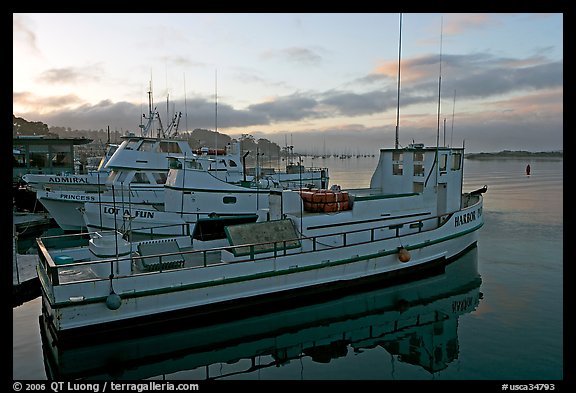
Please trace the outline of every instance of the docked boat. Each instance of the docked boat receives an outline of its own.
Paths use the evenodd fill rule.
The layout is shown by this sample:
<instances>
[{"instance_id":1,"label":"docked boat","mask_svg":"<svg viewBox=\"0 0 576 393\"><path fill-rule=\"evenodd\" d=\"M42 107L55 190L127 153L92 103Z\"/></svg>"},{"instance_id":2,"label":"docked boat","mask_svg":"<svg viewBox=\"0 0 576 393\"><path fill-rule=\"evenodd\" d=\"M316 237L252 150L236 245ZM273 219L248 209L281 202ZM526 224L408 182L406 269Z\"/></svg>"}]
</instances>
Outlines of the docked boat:
<instances>
[{"instance_id":1,"label":"docked boat","mask_svg":"<svg viewBox=\"0 0 576 393\"><path fill-rule=\"evenodd\" d=\"M201 239L194 235L198 224L184 228L181 236L161 239L130 241L117 231L93 233L88 246L65 249L50 249L50 238L37 238L39 256L38 275L42 286L43 312L52 331L60 336L83 332L102 332L156 321L160 323L182 315L205 316L219 311L257 307L270 302L290 302L326 291L334 291L376 281L383 285L387 282L443 267L477 245L479 229L483 226L482 210L485 187L462 193L464 148L450 147L430 147L414 144L404 148L381 149L379 161L367 189L332 190L334 197L323 191L324 204L345 198L339 194L347 193L347 204L320 211L306 207L304 190L268 190L267 203L257 210L257 222L224 226L224 235ZM168 177L174 177L185 168L171 168Z\"/></svg>"},{"instance_id":2,"label":"docked boat","mask_svg":"<svg viewBox=\"0 0 576 393\"><path fill-rule=\"evenodd\" d=\"M182 157L169 157L168 161L170 169L164 189L164 204L162 210L142 205L101 203L86 203L82 212L88 231L117 230L130 235L133 239L143 236L147 238L183 235L182 227L187 227L186 231L194 232L194 239L203 240L217 236L224 238L224 226L257 221L257 211L268 206L270 189L283 189L280 181L270 177L257 176L251 180L234 181L219 179L211 169L216 165L214 159L206 155L201 155L188 158Z\"/></svg>"},{"instance_id":3,"label":"docked boat","mask_svg":"<svg viewBox=\"0 0 576 393\"><path fill-rule=\"evenodd\" d=\"M143 204L151 206L161 206L163 202L163 187L167 176L168 168L166 156L177 153L192 156L193 152L186 140L172 137L164 138L138 136L131 134L123 137L123 141L105 166L110 171L103 184L97 184L97 190L72 189L72 186L65 190L38 190L36 196L60 227L67 231L85 231L86 227L80 210L86 202L107 202L130 203L134 205Z\"/></svg>"},{"instance_id":4,"label":"docked boat","mask_svg":"<svg viewBox=\"0 0 576 393\"><path fill-rule=\"evenodd\" d=\"M46 317L39 318L45 369L49 380L89 379L110 380L140 380L163 376L170 380L170 374L185 372L189 379L270 378L265 370L279 366L290 367L298 374L313 362L324 363L374 350L373 356L384 364L389 364L392 357L405 365L424 370L432 375L450 366L461 356L458 334L459 319L476 309L482 297L480 290L481 280L477 266L477 249L474 248L434 276L382 288L369 288L334 299L310 296L304 304L287 303L285 308L253 308L241 315L226 314L224 319L195 318L189 321L167 321L160 326L129 330L126 335L108 334L99 338L80 336L67 340L57 340L48 327ZM386 379L386 368L380 371Z\"/></svg>"},{"instance_id":5,"label":"docked boat","mask_svg":"<svg viewBox=\"0 0 576 393\"><path fill-rule=\"evenodd\" d=\"M321 173L302 166L296 171L266 175L259 173L250 177L245 171L227 172L215 168L233 168L230 164L240 160L238 145L234 143L236 156L219 163L212 156L205 153L191 157L177 156L169 156L167 160L170 171L165 182L163 194L164 198L162 207L129 203L126 199L122 202L87 202L81 211L88 231L116 230L130 234L131 238L136 238L142 235L148 238L181 235L183 227L190 226L195 238L201 240L224 235L224 226L257 221L257 210L267 207L270 189L296 189L320 187L326 187L328 183L328 169L324 169ZM296 180L298 173L306 179ZM226 176L219 176L223 172Z\"/></svg>"}]
</instances>

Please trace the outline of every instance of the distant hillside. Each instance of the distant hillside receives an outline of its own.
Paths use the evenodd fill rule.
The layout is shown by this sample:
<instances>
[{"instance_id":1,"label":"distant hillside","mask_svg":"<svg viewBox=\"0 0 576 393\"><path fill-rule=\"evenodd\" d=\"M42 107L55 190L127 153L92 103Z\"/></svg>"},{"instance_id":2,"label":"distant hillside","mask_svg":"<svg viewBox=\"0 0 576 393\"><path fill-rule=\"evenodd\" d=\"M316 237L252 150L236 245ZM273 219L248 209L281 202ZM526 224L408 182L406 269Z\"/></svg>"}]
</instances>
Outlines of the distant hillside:
<instances>
[{"instance_id":1,"label":"distant hillside","mask_svg":"<svg viewBox=\"0 0 576 393\"><path fill-rule=\"evenodd\" d=\"M534 152L522 151L520 150L516 151L504 150L499 152L485 153L469 153L465 155L466 158L471 159L527 159L525 158L534 159L555 159L553 160L563 159L563 151Z\"/></svg>"}]
</instances>

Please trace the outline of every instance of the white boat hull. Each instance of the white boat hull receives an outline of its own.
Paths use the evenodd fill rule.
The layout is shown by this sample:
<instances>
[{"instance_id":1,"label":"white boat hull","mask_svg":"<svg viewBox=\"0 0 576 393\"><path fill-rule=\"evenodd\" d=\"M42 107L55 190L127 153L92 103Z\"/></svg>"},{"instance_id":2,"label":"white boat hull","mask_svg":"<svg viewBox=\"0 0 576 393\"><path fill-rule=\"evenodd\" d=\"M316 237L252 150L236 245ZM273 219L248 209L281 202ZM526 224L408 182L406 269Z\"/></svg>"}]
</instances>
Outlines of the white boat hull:
<instances>
[{"instance_id":1,"label":"white boat hull","mask_svg":"<svg viewBox=\"0 0 576 393\"><path fill-rule=\"evenodd\" d=\"M126 192L123 197L121 193L113 197L109 191L101 194L95 193L86 193L79 191L43 191L37 192L37 198L62 229L68 231L79 231L86 230L86 226L82 212L85 203L97 203L102 202L115 203L116 206L122 206L144 204L151 206L154 204L162 204L164 199L163 195L164 191L162 187L158 187L148 190L139 190L133 189L129 194Z\"/></svg>"},{"instance_id":2,"label":"white boat hull","mask_svg":"<svg viewBox=\"0 0 576 393\"><path fill-rule=\"evenodd\" d=\"M212 321L206 317L167 322L149 329L129 330L126 335L105 333L95 344L96 336L88 340L80 335L77 340L58 341L45 331L45 317L40 325L45 352L57 366L57 372L48 376L54 379L90 378L95 379L108 379L122 375L124 379L139 380L157 376L157 370L170 370L169 373L208 366L215 363L236 364L238 360L271 355L277 362L269 364L273 367L322 349L331 343L341 343L344 339L352 348L360 350L391 342L403 342L407 345L402 353L430 355L421 357L423 366L432 372L443 368L458 355L447 343L457 342L458 317L477 308L480 296L479 289L481 282L477 267L477 250L473 249L448 267L445 273L434 278L356 293L334 299L314 297L311 305L290 303L287 307L252 308L242 310L241 318ZM108 373L106 366L111 358L120 358L124 361ZM414 345L413 337L422 338L418 345ZM438 352L444 354L439 359Z\"/></svg>"},{"instance_id":3,"label":"white boat hull","mask_svg":"<svg viewBox=\"0 0 576 393\"><path fill-rule=\"evenodd\" d=\"M321 287L345 287L370 280L376 280L416 273L420 270L438 265L440 267L477 243L477 230L482 226L481 203L453 215L451 219L436 229L404 235L400 238L394 237L361 244L313 250L313 243L302 242L302 249L287 250L286 255L280 252L275 256L269 253L254 261L236 262L230 252L222 251L231 261L200 267L176 269L144 274L120 275L109 281L104 273L100 279L67 283L63 285L49 285L54 273L43 264L39 264L38 273L44 292L44 307L47 313L54 316L52 322L56 331L62 333L105 326L122 325L184 311L204 313L221 308L234 308L245 302L257 303L300 292L310 296ZM121 306L113 311L105 304L112 284L115 293L121 297ZM409 250L411 257L408 262L399 262L398 250L401 246ZM474 219L459 219L473 215Z\"/></svg>"}]
</instances>

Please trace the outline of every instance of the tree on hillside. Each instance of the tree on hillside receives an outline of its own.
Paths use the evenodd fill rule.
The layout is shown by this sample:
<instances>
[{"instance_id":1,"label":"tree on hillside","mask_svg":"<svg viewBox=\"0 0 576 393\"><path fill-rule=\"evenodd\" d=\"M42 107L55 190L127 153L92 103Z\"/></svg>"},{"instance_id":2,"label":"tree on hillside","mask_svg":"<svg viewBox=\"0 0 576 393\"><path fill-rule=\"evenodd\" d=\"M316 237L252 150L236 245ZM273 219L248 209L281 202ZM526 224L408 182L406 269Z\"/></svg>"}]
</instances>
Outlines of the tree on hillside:
<instances>
[{"instance_id":1,"label":"tree on hillside","mask_svg":"<svg viewBox=\"0 0 576 393\"><path fill-rule=\"evenodd\" d=\"M227 144L232 142L232 138L225 134L215 132L211 130L203 129L195 129L190 133L184 133L180 134L181 137L185 137L189 142L190 146L194 149L203 147L216 148L224 148Z\"/></svg>"},{"instance_id":2,"label":"tree on hillside","mask_svg":"<svg viewBox=\"0 0 576 393\"><path fill-rule=\"evenodd\" d=\"M257 142L258 149L260 153L267 157L271 158L275 158L279 157L280 153L280 148L276 143L272 142L269 140L264 138L260 138Z\"/></svg>"},{"instance_id":3,"label":"tree on hillside","mask_svg":"<svg viewBox=\"0 0 576 393\"><path fill-rule=\"evenodd\" d=\"M13 137L19 135L50 135L49 129L47 124L40 122L30 122L22 118L13 115Z\"/></svg>"}]
</instances>

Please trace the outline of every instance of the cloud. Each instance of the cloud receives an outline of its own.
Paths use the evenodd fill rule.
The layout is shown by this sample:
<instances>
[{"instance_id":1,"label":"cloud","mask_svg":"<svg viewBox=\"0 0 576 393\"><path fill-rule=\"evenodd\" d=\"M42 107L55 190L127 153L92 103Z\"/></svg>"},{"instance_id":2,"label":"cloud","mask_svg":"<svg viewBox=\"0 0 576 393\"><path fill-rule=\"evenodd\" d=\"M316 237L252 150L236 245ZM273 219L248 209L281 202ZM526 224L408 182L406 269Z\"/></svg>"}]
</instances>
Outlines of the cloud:
<instances>
[{"instance_id":1,"label":"cloud","mask_svg":"<svg viewBox=\"0 0 576 393\"><path fill-rule=\"evenodd\" d=\"M20 92L16 93L13 93L13 104L16 106L25 108L30 113L35 113L34 118L47 113L60 111L70 107L76 107L84 102L80 97L72 94L60 96L39 97L27 92Z\"/></svg>"},{"instance_id":2,"label":"cloud","mask_svg":"<svg viewBox=\"0 0 576 393\"><path fill-rule=\"evenodd\" d=\"M96 82L101 81L102 67L98 65L91 65L93 66L59 68L49 69L41 73L36 79L39 83L56 84L74 84L88 82Z\"/></svg>"},{"instance_id":3,"label":"cloud","mask_svg":"<svg viewBox=\"0 0 576 393\"><path fill-rule=\"evenodd\" d=\"M160 59L162 62L167 63L178 66L189 67L202 68L210 66L208 63L193 61L185 57L181 56L161 56Z\"/></svg>"},{"instance_id":4,"label":"cloud","mask_svg":"<svg viewBox=\"0 0 576 393\"><path fill-rule=\"evenodd\" d=\"M471 29L482 28L486 26L490 26L495 24L494 18L489 14L450 14L444 19L443 34L450 35L460 34L467 30Z\"/></svg>"},{"instance_id":5,"label":"cloud","mask_svg":"<svg viewBox=\"0 0 576 393\"><path fill-rule=\"evenodd\" d=\"M356 116L383 112L391 108L395 108L397 104L396 93L375 91L360 94L349 92L343 92L333 91L325 94L321 104L334 108L337 114L351 116Z\"/></svg>"},{"instance_id":6,"label":"cloud","mask_svg":"<svg viewBox=\"0 0 576 393\"><path fill-rule=\"evenodd\" d=\"M15 46L22 45L20 46L30 51L34 54L39 55L40 51L37 46L36 35L32 28L28 25L32 24L31 19L23 15L13 14L13 39Z\"/></svg>"},{"instance_id":7,"label":"cloud","mask_svg":"<svg viewBox=\"0 0 576 393\"><path fill-rule=\"evenodd\" d=\"M322 116L315 110L318 104L314 98L304 97L299 94L294 94L290 96L281 97L262 103L250 105L248 109L250 112L259 114L270 120L268 122L289 121L294 121L312 117L313 118Z\"/></svg>"},{"instance_id":8,"label":"cloud","mask_svg":"<svg viewBox=\"0 0 576 393\"><path fill-rule=\"evenodd\" d=\"M276 51L271 50L263 53L262 56L265 59L270 59L279 58L280 60L306 65L316 65L322 62L322 57L315 51L307 48L295 47L291 47Z\"/></svg>"},{"instance_id":9,"label":"cloud","mask_svg":"<svg viewBox=\"0 0 576 393\"><path fill-rule=\"evenodd\" d=\"M518 92L529 89L555 88L563 85L563 61L551 61L542 56L538 56L519 59L499 58L486 53L476 53L467 55L443 55L442 60L442 89L450 91L457 90L459 98L483 98L503 94ZM415 98L419 95L432 96L438 91L439 67L439 56L429 55L406 60L401 63L401 100L405 103L411 102L416 103L423 101ZM357 79L357 82L364 83L381 79L391 79L393 73L397 71L397 63L389 62L379 66L374 72L365 77Z\"/></svg>"},{"instance_id":10,"label":"cloud","mask_svg":"<svg viewBox=\"0 0 576 393\"><path fill-rule=\"evenodd\" d=\"M456 119L459 138L474 141L497 139L500 134L508 133L501 147L516 148L512 143L513 138L526 138L528 130L541 133L531 139L544 146L561 145L561 135L548 139L542 135L542 129L562 130L563 62L550 60L540 55L518 59L499 57L484 53L443 56L442 73L442 92L444 97L451 97L457 90ZM276 132L280 132L284 122L298 122L298 129L308 128L310 133L329 136L336 141L342 139L347 131L353 133L346 143L354 143L354 135L362 135L362 140L376 141L377 137L393 137L395 121L387 120L386 126L371 127L352 124L353 118L360 119L388 112L387 117L397 105L396 81L389 72L383 75L390 80L387 86L361 92L355 91L352 84L346 89L338 90L298 92L247 105L242 110L219 100L217 108L212 100L207 98L189 98L185 107L183 100L171 101L171 110L183 112L179 129L208 128L229 129L248 128L247 133L274 124ZM14 106L24 104L27 113L14 113L31 121L42 121L52 126L62 126L83 129L100 129L109 125L118 129L136 130L146 106L122 102L103 101L95 105L85 105L78 96L37 97L24 92L13 94ZM430 55L409 59L403 64L402 73L413 77L402 81L400 103L402 112L400 126L403 142L430 138L421 142L435 144L436 126L435 114L438 90L438 57ZM73 76L84 73L73 69L51 75L55 78L74 80ZM414 104L428 104L433 110L418 109L418 113L406 109ZM489 149L489 141L477 147L478 151ZM167 117L163 105L159 108L164 123ZM256 83L267 83L256 76L252 81ZM322 128L330 122L336 123L328 129ZM310 143L318 143L319 139L310 137ZM490 99L476 106L480 98ZM373 132L375 137L365 136Z\"/></svg>"}]
</instances>

